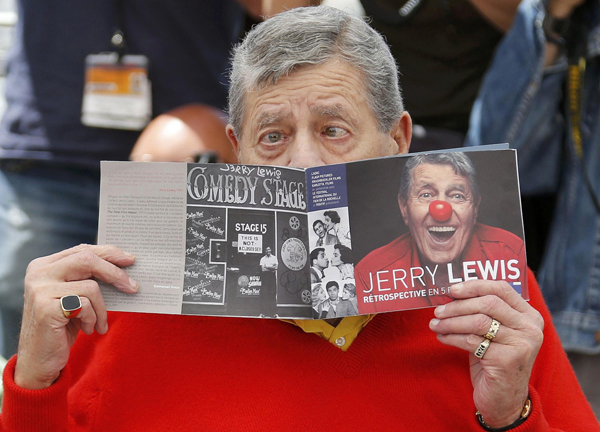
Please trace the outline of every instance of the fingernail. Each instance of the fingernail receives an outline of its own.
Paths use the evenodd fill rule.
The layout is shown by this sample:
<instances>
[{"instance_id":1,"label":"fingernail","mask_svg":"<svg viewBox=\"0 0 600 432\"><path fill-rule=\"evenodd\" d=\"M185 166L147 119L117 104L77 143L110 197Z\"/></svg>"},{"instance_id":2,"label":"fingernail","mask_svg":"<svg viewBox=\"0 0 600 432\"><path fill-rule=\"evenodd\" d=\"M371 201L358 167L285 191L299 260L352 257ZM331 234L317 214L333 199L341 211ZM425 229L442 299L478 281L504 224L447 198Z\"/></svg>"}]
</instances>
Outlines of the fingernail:
<instances>
[{"instance_id":1,"label":"fingernail","mask_svg":"<svg viewBox=\"0 0 600 432\"><path fill-rule=\"evenodd\" d=\"M126 257L130 259L135 259L135 255L131 253L127 252L125 252Z\"/></svg>"},{"instance_id":2,"label":"fingernail","mask_svg":"<svg viewBox=\"0 0 600 432\"><path fill-rule=\"evenodd\" d=\"M443 305L436 307L436 309L434 311L435 316L439 316L445 309L445 305Z\"/></svg>"},{"instance_id":3,"label":"fingernail","mask_svg":"<svg viewBox=\"0 0 600 432\"><path fill-rule=\"evenodd\" d=\"M435 318L430 321L430 326L433 327L437 326L439 324L440 320Z\"/></svg>"},{"instance_id":4,"label":"fingernail","mask_svg":"<svg viewBox=\"0 0 600 432\"><path fill-rule=\"evenodd\" d=\"M459 283L454 285L453 284L450 288L450 292L452 293L455 293L459 291L463 288L463 283Z\"/></svg>"},{"instance_id":5,"label":"fingernail","mask_svg":"<svg viewBox=\"0 0 600 432\"><path fill-rule=\"evenodd\" d=\"M137 292L138 288L138 283L130 277L129 280L130 285L134 292Z\"/></svg>"}]
</instances>

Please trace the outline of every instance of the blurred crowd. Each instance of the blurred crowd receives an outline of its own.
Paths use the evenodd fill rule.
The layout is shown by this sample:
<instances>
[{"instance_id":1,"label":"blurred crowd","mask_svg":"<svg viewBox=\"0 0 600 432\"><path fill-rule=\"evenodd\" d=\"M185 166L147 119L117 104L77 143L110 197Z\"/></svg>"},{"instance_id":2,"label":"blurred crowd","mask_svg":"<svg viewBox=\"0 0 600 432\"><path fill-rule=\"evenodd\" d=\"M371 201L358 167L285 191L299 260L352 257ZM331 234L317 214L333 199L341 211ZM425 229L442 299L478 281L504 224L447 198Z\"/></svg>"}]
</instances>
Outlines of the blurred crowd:
<instances>
[{"instance_id":1,"label":"blurred crowd","mask_svg":"<svg viewBox=\"0 0 600 432\"><path fill-rule=\"evenodd\" d=\"M98 232L99 160L184 161L212 160L235 163L237 159L225 131L230 50L253 24L286 9L320 3L314 0L213 0L209 1L123 0L92 2L16 0L18 19L11 48L6 59L6 109L0 127L0 355L7 359L17 352L23 302L23 279L29 261L83 243L94 244ZM414 122L411 152L508 142L518 152L528 263L536 273L563 344L596 414L600 418L600 388L595 384L600 377L600 97L600 1L594 0L361 0L327 2L368 16L371 26L384 35L398 63L405 107ZM114 84L113 92L99 85L108 80Z\"/></svg>"}]
</instances>

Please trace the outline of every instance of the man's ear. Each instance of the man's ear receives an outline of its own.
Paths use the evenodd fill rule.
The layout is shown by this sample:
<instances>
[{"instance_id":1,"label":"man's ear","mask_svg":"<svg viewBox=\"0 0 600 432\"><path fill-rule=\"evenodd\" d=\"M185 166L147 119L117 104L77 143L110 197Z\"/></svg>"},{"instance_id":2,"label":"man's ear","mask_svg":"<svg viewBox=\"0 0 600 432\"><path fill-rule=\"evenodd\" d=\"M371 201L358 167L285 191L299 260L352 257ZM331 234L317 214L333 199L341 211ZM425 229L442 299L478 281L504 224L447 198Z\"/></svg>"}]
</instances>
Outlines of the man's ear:
<instances>
[{"instance_id":1,"label":"man's ear","mask_svg":"<svg viewBox=\"0 0 600 432\"><path fill-rule=\"evenodd\" d=\"M391 134L393 139L396 143L397 147L397 154L401 154L408 153L410 145L412 134L412 120L408 112L404 111L401 116L396 125L392 130Z\"/></svg>"},{"instance_id":2,"label":"man's ear","mask_svg":"<svg viewBox=\"0 0 600 432\"><path fill-rule=\"evenodd\" d=\"M474 203L474 223L477 223L478 209L481 201L481 197L478 197L477 202Z\"/></svg>"},{"instance_id":3,"label":"man's ear","mask_svg":"<svg viewBox=\"0 0 600 432\"><path fill-rule=\"evenodd\" d=\"M407 227L408 225L408 211L406 202L398 195L398 203L402 216L404 222Z\"/></svg>"},{"instance_id":4,"label":"man's ear","mask_svg":"<svg viewBox=\"0 0 600 432\"><path fill-rule=\"evenodd\" d=\"M226 133L232 145L237 158L238 163L241 163L241 150L238 139L237 138L234 132L233 126L229 123L226 127Z\"/></svg>"}]
</instances>

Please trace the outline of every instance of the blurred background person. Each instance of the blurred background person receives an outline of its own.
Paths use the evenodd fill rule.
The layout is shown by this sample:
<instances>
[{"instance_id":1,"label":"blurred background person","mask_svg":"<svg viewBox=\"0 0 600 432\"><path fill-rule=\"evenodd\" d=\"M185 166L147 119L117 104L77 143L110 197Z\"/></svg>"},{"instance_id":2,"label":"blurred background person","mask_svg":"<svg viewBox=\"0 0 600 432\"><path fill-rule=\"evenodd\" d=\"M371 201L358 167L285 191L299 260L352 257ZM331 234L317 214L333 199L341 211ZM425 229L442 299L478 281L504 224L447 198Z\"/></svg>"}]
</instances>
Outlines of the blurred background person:
<instances>
[{"instance_id":1,"label":"blurred background person","mask_svg":"<svg viewBox=\"0 0 600 432\"><path fill-rule=\"evenodd\" d=\"M130 155L130 160L134 161L189 162L197 162L203 157L214 154L214 162L223 163L236 163L236 157L232 147L225 133L225 127L227 123L227 117L221 110L208 105L190 104L170 111L155 118L144 130L137 141Z\"/></svg>"},{"instance_id":2,"label":"blurred background person","mask_svg":"<svg viewBox=\"0 0 600 432\"><path fill-rule=\"evenodd\" d=\"M467 145L479 145L497 142L508 142L518 150L521 193L527 198L557 195L556 207L537 209L536 220L551 219L551 228L538 277L545 299L552 314L554 324L596 415L600 419L600 334L600 279L598 275L600 248L600 114L600 4L597 0L550 0L546 6L539 0L523 0L513 27L499 47L473 109ZM527 236L527 248L531 244Z\"/></svg>"},{"instance_id":3,"label":"blurred background person","mask_svg":"<svg viewBox=\"0 0 600 432\"><path fill-rule=\"evenodd\" d=\"M3 326L4 345L1 354L6 357L15 354L23 299L23 279L27 263L38 256L47 255L80 243L95 243L97 227L100 160L127 160L143 125L131 126L132 130L121 129L122 118L115 118L100 127L82 125L82 102L86 85L86 57L110 50L118 55L115 67L130 54L144 56L151 93L151 118L184 105L199 103L221 110L225 107L227 91L226 73L230 48L244 32L245 16L243 6L232 0L221 1L157 0L150 4L141 0L90 2L17 0L18 19L14 43L7 60L6 94L7 106L0 128L0 314ZM261 11L257 1L245 0L245 4L256 16Z\"/></svg>"}]
</instances>

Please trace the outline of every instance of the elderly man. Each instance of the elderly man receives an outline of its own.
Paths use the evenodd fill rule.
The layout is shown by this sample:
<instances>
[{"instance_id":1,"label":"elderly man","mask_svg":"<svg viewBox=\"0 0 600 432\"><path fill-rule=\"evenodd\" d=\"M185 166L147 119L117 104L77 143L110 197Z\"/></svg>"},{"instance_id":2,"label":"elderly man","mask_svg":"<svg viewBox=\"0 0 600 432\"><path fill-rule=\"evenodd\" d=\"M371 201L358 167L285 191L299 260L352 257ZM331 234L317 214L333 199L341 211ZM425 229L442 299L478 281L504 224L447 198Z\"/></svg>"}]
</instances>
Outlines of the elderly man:
<instances>
[{"instance_id":1,"label":"elderly man","mask_svg":"<svg viewBox=\"0 0 600 432\"><path fill-rule=\"evenodd\" d=\"M0 429L14 431L49 430L115 430L136 431L184 429L221 430L482 430L483 422L494 428L520 425L518 431L598 430L554 331L533 276L529 279L533 308L504 282L472 281L453 286L455 301L435 310L431 309L341 319L335 327L324 321L296 321L294 325L282 321L118 313L107 314L95 279L105 280L124 293L134 296L138 286L122 268L131 265L136 258L112 246L82 246L31 262L26 280L25 309L18 356L11 359L4 375L5 396ZM227 131L242 162L305 167L407 152L411 132L410 116L402 108L395 64L382 38L362 21L337 10L326 8L290 10L257 26L234 52L230 92L230 122ZM307 415L306 401L316 398L336 401L336 409L356 415L332 416L329 410ZM76 318L64 317L59 299L68 293L81 295L84 307ZM494 339L486 353L473 354L483 343L485 335ZM502 324L495 332L492 317Z\"/></svg>"},{"instance_id":2,"label":"elderly man","mask_svg":"<svg viewBox=\"0 0 600 432\"><path fill-rule=\"evenodd\" d=\"M448 294L448 288L451 284L471 279L504 279L513 284L527 298L524 273L525 251L523 240L510 232L476 222L481 198L475 176L475 168L467 155L462 153L416 155L409 159L402 172L398 200L400 212L409 232L367 255L357 266L356 273L360 313L371 313L425 307L447 303L451 298ZM380 295L399 292L404 294L390 301L379 302ZM412 295L424 291L425 296Z\"/></svg>"}]
</instances>

